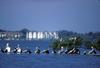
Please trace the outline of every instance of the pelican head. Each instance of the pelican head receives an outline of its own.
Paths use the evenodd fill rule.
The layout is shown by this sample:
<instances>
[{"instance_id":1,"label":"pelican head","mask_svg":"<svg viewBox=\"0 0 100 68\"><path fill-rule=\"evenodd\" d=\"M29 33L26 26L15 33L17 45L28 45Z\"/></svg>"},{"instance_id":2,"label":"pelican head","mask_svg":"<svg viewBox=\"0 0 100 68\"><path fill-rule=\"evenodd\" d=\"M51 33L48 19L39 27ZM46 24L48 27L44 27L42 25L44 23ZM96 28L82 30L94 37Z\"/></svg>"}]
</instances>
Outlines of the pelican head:
<instances>
[{"instance_id":1,"label":"pelican head","mask_svg":"<svg viewBox=\"0 0 100 68\"><path fill-rule=\"evenodd\" d=\"M8 44L7 42L6 47L9 47L9 43Z\"/></svg>"},{"instance_id":2,"label":"pelican head","mask_svg":"<svg viewBox=\"0 0 100 68\"><path fill-rule=\"evenodd\" d=\"M64 47L61 47L61 49L64 49Z\"/></svg>"},{"instance_id":3,"label":"pelican head","mask_svg":"<svg viewBox=\"0 0 100 68\"><path fill-rule=\"evenodd\" d=\"M39 49L37 46L36 49Z\"/></svg>"}]
</instances>

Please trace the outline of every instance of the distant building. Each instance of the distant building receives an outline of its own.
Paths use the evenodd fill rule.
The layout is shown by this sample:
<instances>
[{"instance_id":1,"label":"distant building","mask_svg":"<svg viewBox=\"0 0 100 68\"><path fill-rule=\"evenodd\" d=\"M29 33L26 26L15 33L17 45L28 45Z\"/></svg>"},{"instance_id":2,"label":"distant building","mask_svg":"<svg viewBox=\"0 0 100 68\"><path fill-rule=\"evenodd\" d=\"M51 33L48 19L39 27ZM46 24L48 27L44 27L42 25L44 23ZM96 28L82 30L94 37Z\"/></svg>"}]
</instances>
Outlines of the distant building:
<instances>
[{"instance_id":1,"label":"distant building","mask_svg":"<svg viewBox=\"0 0 100 68\"><path fill-rule=\"evenodd\" d=\"M27 32L26 35L26 39L31 39L29 40L36 39L58 39L58 35L57 32Z\"/></svg>"},{"instance_id":2,"label":"distant building","mask_svg":"<svg viewBox=\"0 0 100 68\"><path fill-rule=\"evenodd\" d=\"M35 32L30 31L26 32L19 32L11 31L13 32L9 31L11 32L0 32L0 39L3 40L18 40L22 39L27 40L32 40L45 39L58 39L59 37L58 38L58 33L56 32L37 32L33 31Z\"/></svg>"},{"instance_id":3,"label":"distant building","mask_svg":"<svg viewBox=\"0 0 100 68\"><path fill-rule=\"evenodd\" d=\"M0 32L0 39L3 40L13 40L17 39L17 40L21 39L21 38L23 35L23 33L19 32Z\"/></svg>"}]
</instances>

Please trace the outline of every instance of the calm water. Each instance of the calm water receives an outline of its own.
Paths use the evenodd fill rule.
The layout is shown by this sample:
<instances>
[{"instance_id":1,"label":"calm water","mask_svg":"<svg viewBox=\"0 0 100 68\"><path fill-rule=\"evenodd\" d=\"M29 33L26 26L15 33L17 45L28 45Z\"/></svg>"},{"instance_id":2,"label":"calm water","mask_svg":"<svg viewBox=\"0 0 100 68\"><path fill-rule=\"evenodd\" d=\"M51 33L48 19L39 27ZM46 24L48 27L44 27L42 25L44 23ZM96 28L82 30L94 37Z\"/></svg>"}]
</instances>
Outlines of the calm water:
<instances>
[{"instance_id":1,"label":"calm water","mask_svg":"<svg viewBox=\"0 0 100 68\"><path fill-rule=\"evenodd\" d=\"M38 55L30 54L19 54L21 55L15 54L4 54L0 53L0 68L100 68L100 56L90 56L74 55L56 55L52 54L46 55L42 54ZM26 48L24 47L28 46L28 48L34 49L35 46L39 45L40 48L44 49L48 47L51 43L51 41L4 41L0 41L0 47L4 47L4 45L8 42L12 45L9 46L15 47L17 44L20 44L22 48Z\"/></svg>"}]
</instances>

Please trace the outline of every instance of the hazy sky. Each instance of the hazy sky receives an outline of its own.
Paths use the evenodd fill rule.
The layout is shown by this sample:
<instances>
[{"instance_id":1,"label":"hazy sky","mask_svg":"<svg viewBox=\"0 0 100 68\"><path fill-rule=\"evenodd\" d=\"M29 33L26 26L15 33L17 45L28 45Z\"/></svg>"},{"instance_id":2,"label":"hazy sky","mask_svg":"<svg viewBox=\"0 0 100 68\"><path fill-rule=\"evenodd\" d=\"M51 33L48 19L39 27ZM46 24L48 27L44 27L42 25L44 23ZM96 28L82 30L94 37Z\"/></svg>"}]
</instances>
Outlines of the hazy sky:
<instances>
[{"instance_id":1,"label":"hazy sky","mask_svg":"<svg viewBox=\"0 0 100 68\"><path fill-rule=\"evenodd\" d=\"M23 28L28 28L30 30L45 31L49 31L64 30L62 29L66 30L78 32L85 32L96 31L100 31L100 0L0 0L0 29L15 30L19 30Z\"/></svg>"}]
</instances>

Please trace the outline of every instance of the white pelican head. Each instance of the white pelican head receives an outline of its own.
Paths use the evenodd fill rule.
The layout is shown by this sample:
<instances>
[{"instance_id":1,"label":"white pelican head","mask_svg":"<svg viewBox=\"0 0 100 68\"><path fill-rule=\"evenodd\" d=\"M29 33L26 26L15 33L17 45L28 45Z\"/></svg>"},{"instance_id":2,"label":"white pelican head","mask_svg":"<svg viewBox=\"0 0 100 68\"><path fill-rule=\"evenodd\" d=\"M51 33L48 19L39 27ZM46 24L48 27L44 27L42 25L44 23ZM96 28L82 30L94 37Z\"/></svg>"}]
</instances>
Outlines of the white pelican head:
<instances>
[{"instance_id":1,"label":"white pelican head","mask_svg":"<svg viewBox=\"0 0 100 68\"><path fill-rule=\"evenodd\" d=\"M9 47L9 43L8 44L7 42L6 47Z\"/></svg>"}]
</instances>

